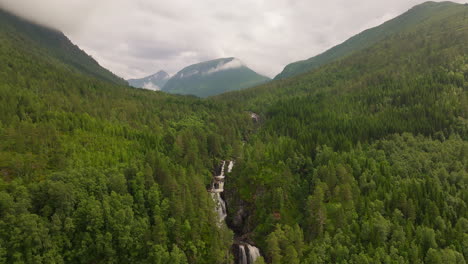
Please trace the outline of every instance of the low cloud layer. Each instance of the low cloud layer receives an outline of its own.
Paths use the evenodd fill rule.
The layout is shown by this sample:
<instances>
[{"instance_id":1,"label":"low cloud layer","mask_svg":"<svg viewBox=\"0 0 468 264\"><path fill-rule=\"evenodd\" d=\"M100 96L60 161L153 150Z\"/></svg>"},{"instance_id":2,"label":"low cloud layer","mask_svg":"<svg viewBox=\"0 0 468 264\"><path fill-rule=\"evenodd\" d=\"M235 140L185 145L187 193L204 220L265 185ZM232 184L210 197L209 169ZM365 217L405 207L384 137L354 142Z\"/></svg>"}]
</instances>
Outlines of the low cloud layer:
<instances>
[{"instance_id":1,"label":"low cloud layer","mask_svg":"<svg viewBox=\"0 0 468 264\"><path fill-rule=\"evenodd\" d=\"M204 74L208 75L217 72L231 69L240 68L245 65L238 59L234 59L226 63L222 62L217 65L217 66L210 69L204 73Z\"/></svg>"},{"instance_id":2,"label":"low cloud layer","mask_svg":"<svg viewBox=\"0 0 468 264\"><path fill-rule=\"evenodd\" d=\"M39 1L27 0L0 0L0 6L40 23L62 30L74 42L100 62L105 67L125 78L139 78L163 70L173 74L186 66L203 61L224 57L236 57L258 72L272 77L281 71L285 65L291 62L308 58L322 52L367 28L375 26L404 12L413 6L422 2L421 0L331 0L327 1L309 0L209 0L199 1L177 0L166 1L156 0L43 0Z\"/></svg>"},{"instance_id":3,"label":"low cloud layer","mask_svg":"<svg viewBox=\"0 0 468 264\"><path fill-rule=\"evenodd\" d=\"M143 88L151 90L158 91L162 89L157 85L150 82L147 82L143 84Z\"/></svg>"}]
</instances>

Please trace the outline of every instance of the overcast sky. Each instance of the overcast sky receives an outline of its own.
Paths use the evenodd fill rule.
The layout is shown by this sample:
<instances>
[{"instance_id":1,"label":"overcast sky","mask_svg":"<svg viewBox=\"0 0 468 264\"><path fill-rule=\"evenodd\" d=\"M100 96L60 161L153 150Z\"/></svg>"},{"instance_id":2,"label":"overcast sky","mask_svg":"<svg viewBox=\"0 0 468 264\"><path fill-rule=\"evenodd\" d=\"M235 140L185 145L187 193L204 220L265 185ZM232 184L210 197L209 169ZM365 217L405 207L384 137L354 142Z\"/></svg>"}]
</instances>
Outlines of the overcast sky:
<instances>
[{"instance_id":1,"label":"overcast sky","mask_svg":"<svg viewBox=\"0 0 468 264\"><path fill-rule=\"evenodd\" d=\"M365 29L378 25L406 11L424 0L197 0L39 0L0 0L0 4L12 11L41 23L54 27L64 32L74 43L78 45L105 67L125 78L140 78L163 69L172 75L184 67L194 63L224 57L236 57L258 72L274 78L288 63L314 56L358 33ZM455 0L461 3L466 0Z\"/></svg>"}]
</instances>

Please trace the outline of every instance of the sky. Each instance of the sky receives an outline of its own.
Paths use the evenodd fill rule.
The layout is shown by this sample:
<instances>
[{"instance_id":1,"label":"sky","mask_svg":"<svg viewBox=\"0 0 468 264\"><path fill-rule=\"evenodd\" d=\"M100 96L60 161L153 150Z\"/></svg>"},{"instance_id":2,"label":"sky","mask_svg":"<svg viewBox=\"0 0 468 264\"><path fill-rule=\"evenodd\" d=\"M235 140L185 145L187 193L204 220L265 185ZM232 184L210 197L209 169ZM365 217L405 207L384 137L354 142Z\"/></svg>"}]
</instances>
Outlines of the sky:
<instances>
[{"instance_id":1,"label":"sky","mask_svg":"<svg viewBox=\"0 0 468 264\"><path fill-rule=\"evenodd\" d=\"M350 37L368 28L376 26L406 11L424 0L215 0L81 0L0 0L0 5L14 13L64 32L72 41L98 61L103 66L125 79L143 77L164 70L172 75L188 65L209 60L226 57L235 57L257 72L272 77L281 72L287 64L312 57L344 41ZM466 0L455 0L463 4Z\"/></svg>"}]
</instances>

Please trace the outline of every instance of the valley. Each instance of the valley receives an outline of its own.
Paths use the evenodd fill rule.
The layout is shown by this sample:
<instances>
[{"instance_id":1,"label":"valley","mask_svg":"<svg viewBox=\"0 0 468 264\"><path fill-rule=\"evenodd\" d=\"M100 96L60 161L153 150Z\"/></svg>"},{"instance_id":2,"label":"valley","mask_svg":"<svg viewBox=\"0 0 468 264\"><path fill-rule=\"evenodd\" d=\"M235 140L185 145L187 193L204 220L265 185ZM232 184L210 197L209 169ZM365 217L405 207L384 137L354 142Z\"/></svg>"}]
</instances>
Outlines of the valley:
<instances>
[{"instance_id":1,"label":"valley","mask_svg":"<svg viewBox=\"0 0 468 264\"><path fill-rule=\"evenodd\" d=\"M449 2L425 2L381 25L363 32L317 56L287 65L273 80L259 74L235 57L207 60L186 67L171 76L163 70L141 79L124 80L102 66L60 32L32 22L0 9L0 263L85 263L228 264L397 263L464 264L468 258L468 5Z\"/></svg>"}]
</instances>

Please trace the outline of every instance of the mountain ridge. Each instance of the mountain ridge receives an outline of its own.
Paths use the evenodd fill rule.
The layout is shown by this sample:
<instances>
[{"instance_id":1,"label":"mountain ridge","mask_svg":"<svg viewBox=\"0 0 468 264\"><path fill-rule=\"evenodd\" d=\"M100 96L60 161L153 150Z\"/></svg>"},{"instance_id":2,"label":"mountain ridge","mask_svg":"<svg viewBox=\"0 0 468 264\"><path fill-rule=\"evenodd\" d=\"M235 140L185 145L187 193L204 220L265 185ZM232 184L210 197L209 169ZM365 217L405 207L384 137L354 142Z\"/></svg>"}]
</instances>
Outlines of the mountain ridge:
<instances>
[{"instance_id":1,"label":"mountain ridge","mask_svg":"<svg viewBox=\"0 0 468 264\"><path fill-rule=\"evenodd\" d=\"M139 79L129 79L127 80L130 86L132 86L138 88L142 88L150 90L161 90L170 78L171 77L168 73L163 70L161 70L156 73L147 76Z\"/></svg>"},{"instance_id":2,"label":"mountain ridge","mask_svg":"<svg viewBox=\"0 0 468 264\"><path fill-rule=\"evenodd\" d=\"M187 66L175 74L165 85L162 90L169 93L195 95L201 97L206 97L215 95L229 91L244 89L250 87L269 81L270 79L257 73L249 68L237 58L231 57L227 57L198 63Z\"/></svg>"},{"instance_id":3,"label":"mountain ridge","mask_svg":"<svg viewBox=\"0 0 468 264\"><path fill-rule=\"evenodd\" d=\"M403 32L429 19L434 16L439 15L441 10L445 11L452 8L451 12L456 12L455 8L462 5L448 1L438 2L428 1L415 6L404 13L375 27L367 29L351 37L342 43L335 46L317 55L307 59L291 63L286 66L283 71L274 77L274 80L283 79L297 75L317 68L330 62L338 60L344 57L348 56L354 52L361 50L392 34L399 32Z\"/></svg>"},{"instance_id":4,"label":"mountain ridge","mask_svg":"<svg viewBox=\"0 0 468 264\"><path fill-rule=\"evenodd\" d=\"M7 35L12 38L20 38L25 49L29 45L40 48L42 52L59 61L71 69L78 72L89 75L120 85L129 85L126 81L100 65L97 61L76 45L63 33L58 30L32 22L0 8L0 22L2 26L1 30Z\"/></svg>"}]
</instances>

